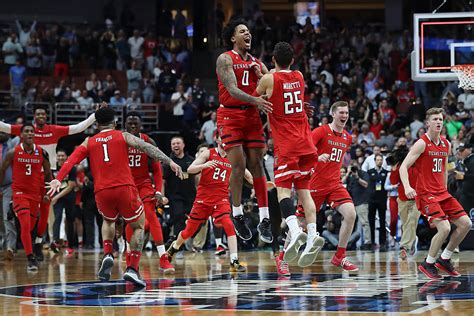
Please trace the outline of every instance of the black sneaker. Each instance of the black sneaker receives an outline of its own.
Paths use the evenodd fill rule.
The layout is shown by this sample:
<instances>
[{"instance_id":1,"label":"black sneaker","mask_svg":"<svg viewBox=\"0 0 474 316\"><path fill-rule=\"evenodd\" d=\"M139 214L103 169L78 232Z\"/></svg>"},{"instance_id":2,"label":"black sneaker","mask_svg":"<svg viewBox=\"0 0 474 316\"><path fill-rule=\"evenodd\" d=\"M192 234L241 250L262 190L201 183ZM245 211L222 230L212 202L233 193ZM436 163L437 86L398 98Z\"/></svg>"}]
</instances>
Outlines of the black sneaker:
<instances>
[{"instance_id":1,"label":"black sneaker","mask_svg":"<svg viewBox=\"0 0 474 316\"><path fill-rule=\"evenodd\" d=\"M231 216L234 225L235 231L237 236L246 241L250 240L252 237L252 233L250 229L247 224L243 215L238 215L240 216Z\"/></svg>"},{"instance_id":2,"label":"black sneaker","mask_svg":"<svg viewBox=\"0 0 474 316\"><path fill-rule=\"evenodd\" d=\"M130 282L134 283L137 286L144 287L146 286L146 282L142 279L138 271L131 267L127 267L127 268L123 276L123 279Z\"/></svg>"},{"instance_id":3,"label":"black sneaker","mask_svg":"<svg viewBox=\"0 0 474 316\"><path fill-rule=\"evenodd\" d=\"M258 224L257 229L258 233L259 232L261 240L266 243L272 243L273 239L273 236L271 230L271 224L270 219L266 218L265 218Z\"/></svg>"},{"instance_id":4,"label":"black sneaker","mask_svg":"<svg viewBox=\"0 0 474 316\"><path fill-rule=\"evenodd\" d=\"M239 263L239 260L233 260L230 264L230 270L233 272L246 272L247 268Z\"/></svg>"},{"instance_id":5,"label":"black sneaker","mask_svg":"<svg viewBox=\"0 0 474 316\"><path fill-rule=\"evenodd\" d=\"M27 269L28 272L37 272L38 270L38 261L34 255L33 254L29 254L27 258L28 258L28 262Z\"/></svg>"},{"instance_id":6,"label":"black sneaker","mask_svg":"<svg viewBox=\"0 0 474 316\"><path fill-rule=\"evenodd\" d=\"M102 281L107 281L110 279L111 273L112 268L114 264L114 258L112 254L105 254L103 258L101 263L99 267L98 276L98 278Z\"/></svg>"},{"instance_id":7,"label":"black sneaker","mask_svg":"<svg viewBox=\"0 0 474 316\"><path fill-rule=\"evenodd\" d=\"M435 264L430 264L425 261L424 261L418 266L418 270L424 274L427 277L431 279L437 280L442 279L442 277L439 273L438 269L436 268Z\"/></svg>"},{"instance_id":8,"label":"black sneaker","mask_svg":"<svg viewBox=\"0 0 474 316\"><path fill-rule=\"evenodd\" d=\"M453 277L460 277L461 275L454 267L450 259L442 259L440 256L435 263L435 267L445 272L449 275Z\"/></svg>"},{"instance_id":9,"label":"black sneaker","mask_svg":"<svg viewBox=\"0 0 474 316\"><path fill-rule=\"evenodd\" d=\"M53 241L52 243L51 241L50 248L54 253L59 253L60 251L61 246L55 241Z\"/></svg>"},{"instance_id":10,"label":"black sneaker","mask_svg":"<svg viewBox=\"0 0 474 316\"><path fill-rule=\"evenodd\" d=\"M171 261L174 256L179 250L180 249L175 249L173 246L175 245L176 241L173 241L169 247L167 251L168 256L170 261L171 263Z\"/></svg>"},{"instance_id":11,"label":"black sneaker","mask_svg":"<svg viewBox=\"0 0 474 316\"><path fill-rule=\"evenodd\" d=\"M35 243L33 247L33 253L37 260L41 262L42 261L44 261L44 256L42 247L42 243Z\"/></svg>"}]
</instances>

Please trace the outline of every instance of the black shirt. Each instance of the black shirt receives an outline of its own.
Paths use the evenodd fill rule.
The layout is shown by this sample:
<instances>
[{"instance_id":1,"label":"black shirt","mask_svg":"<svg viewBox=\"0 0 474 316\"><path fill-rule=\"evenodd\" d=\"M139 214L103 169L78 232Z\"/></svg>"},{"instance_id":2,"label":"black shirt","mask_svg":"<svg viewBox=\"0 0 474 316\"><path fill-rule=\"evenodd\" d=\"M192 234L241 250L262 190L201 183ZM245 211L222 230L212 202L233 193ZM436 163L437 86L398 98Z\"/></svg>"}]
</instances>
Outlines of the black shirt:
<instances>
[{"instance_id":1,"label":"black shirt","mask_svg":"<svg viewBox=\"0 0 474 316\"><path fill-rule=\"evenodd\" d=\"M465 169L464 179L462 182L461 195L460 202L464 209L469 212L470 210L474 208L474 154L470 154L467 158L464 159L464 163Z\"/></svg>"},{"instance_id":2,"label":"black shirt","mask_svg":"<svg viewBox=\"0 0 474 316\"><path fill-rule=\"evenodd\" d=\"M368 188L363 187L359 182L359 180L351 174L347 177L347 189L351 196L353 200L354 205L357 206L368 203L369 196L369 192ZM358 173L360 178L368 182L369 182L369 178L367 173L359 169Z\"/></svg>"},{"instance_id":3,"label":"black shirt","mask_svg":"<svg viewBox=\"0 0 474 316\"><path fill-rule=\"evenodd\" d=\"M195 182L194 176L190 175L186 179L182 180L178 178L168 165L163 165L163 178L166 182L165 190L165 194L168 198L176 200L194 201L196 195L196 191ZM185 173L194 160L191 156L185 154L183 158L179 158L171 154L171 159L182 168Z\"/></svg>"},{"instance_id":4,"label":"black shirt","mask_svg":"<svg viewBox=\"0 0 474 316\"><path fill-rule=\"evenodd\" d=\"M59 190L60 192L67 188L69 180L75 182L76 180L76 167L73 167L67 176L62 180L61 185ZM59 166L57 166L57 170L52 170L53 174L53 177L56 178L56 177L59 172L61 167ZM71 192L64 197L62 198L70 197L70 195L75 195L75 193L73 189Z\"/></svg>"},{"instance_id":5,"label":"black shirt","mask_svg":"<svg viewBox=\"0 0 474 316\"><path fill-rule=\"evenodd\" d=\"M388 174L388 171L382 168L379 170L375 169L377 168L373 168L367 171L369 177L369 184L368 188L370 193L369 198L369 202L381 202L386 201L387 197L387 191L383 188Z\"/></svg>"}]
</instances>

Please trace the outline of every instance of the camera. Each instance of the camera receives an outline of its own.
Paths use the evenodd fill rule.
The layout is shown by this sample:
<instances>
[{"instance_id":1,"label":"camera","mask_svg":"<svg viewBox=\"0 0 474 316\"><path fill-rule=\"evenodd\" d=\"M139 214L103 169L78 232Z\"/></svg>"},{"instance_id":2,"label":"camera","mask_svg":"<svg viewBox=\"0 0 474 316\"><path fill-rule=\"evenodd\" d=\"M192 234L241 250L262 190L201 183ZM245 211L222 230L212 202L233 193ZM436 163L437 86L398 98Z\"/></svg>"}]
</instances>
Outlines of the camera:
<instances>
[{"instance_id":1,"label":"camera","mask_svg":"<svg viewBox=\"0 0 474 316\"><path fill-rule=\"evenodd\" d=\"M392 151L390 155L386 158L386 161L388 165L394 166L403 162L409 151L408 147L406 146L400 146L400 147Z\"/></svg>"},{"instance_id":2,"label":"camera","mask_svg":"<svg viewBox=\"0 0 474 316\"><path fill-rule=\"evenodd\" d=\"M357 166L352 166L351 169L352 174L353 173L357 173L359 169L358 168Z\"/></svg>"}]
</instances>

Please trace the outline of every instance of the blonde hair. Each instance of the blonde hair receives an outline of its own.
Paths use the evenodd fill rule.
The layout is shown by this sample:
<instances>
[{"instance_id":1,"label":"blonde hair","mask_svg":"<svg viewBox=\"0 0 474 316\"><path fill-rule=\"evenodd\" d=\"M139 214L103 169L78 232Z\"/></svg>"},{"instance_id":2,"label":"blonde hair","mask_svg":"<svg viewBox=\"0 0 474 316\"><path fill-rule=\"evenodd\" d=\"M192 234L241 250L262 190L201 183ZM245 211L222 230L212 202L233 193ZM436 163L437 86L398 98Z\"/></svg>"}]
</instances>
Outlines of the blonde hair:
<instances>
[{"instance_id":1,"label":"blonde hair","mask_svg":"<svg viewBox=\"0 0 474 316\"><path fill-rule=\"evenodd\" d=\"M428 111L426 113L426 120L429 120L432 115L442 114L444 118L445 114L445 112L443 108L435 107L428 109Z\"/></svg>"},{"instance_id":2,"label":"blonde hair","mask_svg":"<svg viewBox=\"0 0 474 316\"><path fill-rule=\"evenodd\" d=\"M348 102L344 101L335 101L337 102L333 103L330 109L330 113L333 114L334 114L337 109L343 107L349 107Z\"/></svg>"}]
</instances>

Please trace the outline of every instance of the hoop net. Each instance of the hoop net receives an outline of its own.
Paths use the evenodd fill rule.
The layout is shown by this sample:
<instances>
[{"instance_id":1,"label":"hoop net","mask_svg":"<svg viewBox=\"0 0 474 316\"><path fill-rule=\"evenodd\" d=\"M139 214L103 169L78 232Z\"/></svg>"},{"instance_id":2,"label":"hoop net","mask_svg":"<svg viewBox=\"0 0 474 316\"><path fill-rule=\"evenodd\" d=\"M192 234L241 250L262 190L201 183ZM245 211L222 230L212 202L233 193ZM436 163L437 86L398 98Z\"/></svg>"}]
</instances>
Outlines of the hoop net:
<instances>
[{"instance_id":1,"label":"hoop net","mask_svg":"<svg viewBox=\"0 0 474 316\"><path fill-rule=\"evenodd\" d=\"M451 66L451 71L455 72L459 80L459 87L465 89L470 90L474 90L474 64L467 64L463 65L456 65L452 67Z\"/></svg>"}]
</instances>

